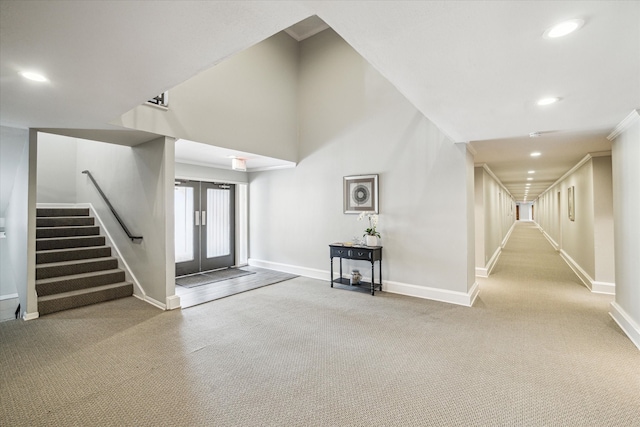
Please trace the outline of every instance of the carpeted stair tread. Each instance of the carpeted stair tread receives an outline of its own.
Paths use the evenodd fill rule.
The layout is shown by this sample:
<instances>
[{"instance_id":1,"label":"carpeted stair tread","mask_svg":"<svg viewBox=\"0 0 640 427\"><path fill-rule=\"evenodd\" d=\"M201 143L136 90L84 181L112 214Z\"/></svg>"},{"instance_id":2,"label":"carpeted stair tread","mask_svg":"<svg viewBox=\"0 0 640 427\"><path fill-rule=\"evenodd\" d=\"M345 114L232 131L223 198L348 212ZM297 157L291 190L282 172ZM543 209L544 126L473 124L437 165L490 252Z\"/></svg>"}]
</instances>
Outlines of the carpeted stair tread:
<instances>
[{"instance_id":1,"label":"carpeted stair tread","mask_svg":"<svg viewBox=\"0 0 640 427\"><path fill-rule=\"evenodd\" d=\"M104 236L75 236L71 237L60 237L36 239L36 250L38 251L42 250L70 248L75 247L100 246L104 245L106 241Z\"/></svg>"},{"instance_id":2,"label":"carpeted stair tread","mask_svg":"<svg viewBox=\"0 0 640 427\"><path fill-rule=\"evenodd\" d=\"M110 284L125 281L125 272L121 269L103 270L102 271L77 274L59 277L36 280L36 291L39 296L43 296L72 291L73 290L82 289Z\"/></svg>"},{"instance_id":3,"label":"carpeted stair tread","mask_svg":"<svg viewBox=\"0 0 640 427\"><path fill-rule=\"evenodd\" d=\"M112 270L118 268L118 262L116 258L112 257L102 257L100 258L92 258L76 260L37 264L36 271L36 280L59 277L104 270Z\"/></svg>"},{"instance_id":4,"label":"carpeted stair tread","mask_svg":"<svg viewBox=\"0 0 640 427\"><path fill-rule=\"evenodd\" d=\"M133 295L133 285L129 282L120 282L111 284L84 289L71 291L52 295L38 297L38 309L40 316L56 312L79 307L126 297Z\"/></svg>"},{"instance_id":5,"label":"carpeted stair tread","mask_svg":"<svg viewBox=\"0 0 640 427\"><path fill-rule=\"evenodd\" d=\"M100 230L99 226L92 225L90 226L71 226L49 227L37 227L36 232L36 239L50 238L67 237L92 236L96 236L100 234Z\"/></svg>"},{"instance_id":6,"label":"carpeted stair tread","mask_svg":"<svg viewBox=\"0 0 640 427\"><path fill-rule=\"evenodd\" d=\"M78 217L36 217L36 227L53 227L76 226L90 226L95 225L95 220L93 217L83 216Z\"/></svg>"},{"instance_id":7,"label":"carpeted stair tread","mask_svg":"<svg viewBox=\"0 0 640 427\"><path fill-rule=\"evenodd\" d=\"M36 217L60 217L83 216L89 216L89 208L37 208L36 213Z\"/></svg>"},{"instance_id":8,"label":"carpeted stair tread","mask_svg":"<svg viewBox=\"0 0 640 427\"><path fill-rule=\"evenodd\" d=\"M111 255L111 248L107 246L88 246L90 247L67 248L47 250L37 251L36 254L36 264L42 264L93 258L110 257Z\"/></svg>"}]
</instances>

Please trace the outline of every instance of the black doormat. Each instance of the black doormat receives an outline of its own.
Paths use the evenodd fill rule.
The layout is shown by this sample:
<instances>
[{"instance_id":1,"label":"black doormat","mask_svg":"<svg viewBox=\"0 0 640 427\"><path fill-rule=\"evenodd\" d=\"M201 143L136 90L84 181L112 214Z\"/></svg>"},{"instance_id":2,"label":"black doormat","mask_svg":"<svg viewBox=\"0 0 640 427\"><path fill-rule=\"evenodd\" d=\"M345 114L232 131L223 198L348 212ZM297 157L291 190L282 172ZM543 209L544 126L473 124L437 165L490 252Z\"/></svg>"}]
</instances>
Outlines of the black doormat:
<instances>
[{"instance_id":1,"label":"black doormat","mask_svg":"<svg viewBox=\"0 0 640 427\"><path fill-rule=\"evenodd\" d=\"M187 288L191 288L225 280L231 279L248 275L255 274L255 272L253 272L235 268L230 268L226 269L192 275L179 278L176 278L176 284Z\"/></svg>"}]
</instances>

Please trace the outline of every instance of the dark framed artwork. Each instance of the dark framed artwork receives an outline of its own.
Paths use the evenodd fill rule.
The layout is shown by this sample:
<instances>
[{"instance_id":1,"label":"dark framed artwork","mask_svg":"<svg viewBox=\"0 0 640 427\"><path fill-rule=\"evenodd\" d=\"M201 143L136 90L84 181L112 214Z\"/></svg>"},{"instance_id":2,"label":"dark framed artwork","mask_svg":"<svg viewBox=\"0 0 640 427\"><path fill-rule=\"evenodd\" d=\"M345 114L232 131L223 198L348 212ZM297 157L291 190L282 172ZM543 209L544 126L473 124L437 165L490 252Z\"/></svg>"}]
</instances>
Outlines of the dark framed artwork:
<instances>
[{"instance_id":1,"label":"dark framed artwork","mask_svg":"<svg viewBox=\"0 0 640 427\"><path fill-rule=\"evenodd\" d=\"M568 188L568 216L571 221L575 221L575 197L574 186L572 186Z\"/></svg>"},{"instance_id":2,"label":"dark framed artwork","mask_svg":"<svg viewBox=\"0 0 640 427\"><path fill-rule=\"evenodd\" d=\"M374 175L367 175L345 176L343 182L344 214L367 212L372 212L379 213L378 190L378 174Z\"/></svg>"}]
</instances>

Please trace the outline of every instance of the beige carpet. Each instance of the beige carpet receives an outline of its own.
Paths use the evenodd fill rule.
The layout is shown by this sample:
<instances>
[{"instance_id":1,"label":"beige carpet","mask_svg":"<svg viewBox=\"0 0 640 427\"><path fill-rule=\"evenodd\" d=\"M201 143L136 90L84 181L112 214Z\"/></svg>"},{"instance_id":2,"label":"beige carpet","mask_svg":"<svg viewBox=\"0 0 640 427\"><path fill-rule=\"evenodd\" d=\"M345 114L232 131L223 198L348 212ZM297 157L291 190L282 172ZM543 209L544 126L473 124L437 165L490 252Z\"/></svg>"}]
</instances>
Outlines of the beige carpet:
<instances>
[{"instance_id":1,"label":"beige carpet","mask_svg":"<svg viewBox=\"0 0 640 427\"><path fill-rule=\"evenodd\" d=\"M582 285L536 229L522 222L515 230L490 279L481 280L481 293L473 309L384 293L370 295L331 289L328 282L298 278L181 311L163 312L133 298L57 313L31 322L15 321L0 323L0 426L154 426L158 425L209 426L632 426L640 425L640 353L607 315L611 297L592 294Z\"/></svg>"}]
</instances>

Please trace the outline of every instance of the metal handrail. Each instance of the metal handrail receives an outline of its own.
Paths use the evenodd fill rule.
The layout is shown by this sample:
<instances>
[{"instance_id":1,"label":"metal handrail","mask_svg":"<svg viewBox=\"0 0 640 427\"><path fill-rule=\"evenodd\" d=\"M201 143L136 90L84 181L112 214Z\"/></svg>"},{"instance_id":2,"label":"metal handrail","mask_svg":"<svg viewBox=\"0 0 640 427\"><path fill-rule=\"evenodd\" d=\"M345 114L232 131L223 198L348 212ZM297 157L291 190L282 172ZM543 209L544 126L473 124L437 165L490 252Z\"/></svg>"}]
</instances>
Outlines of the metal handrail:
<instances>
[{"instance_id":1,"label":"metal handrail","mask_svg":"<svg viewBox=\"0 0 640 427\"><path fill-rule=\"evenodd\" d=\"M87 175L90 179L108 206L118 222L121 226L127 235L132 241L137 240L141 240L144 238L141 236L135 236L131 234L131 233L105 195L96 181L88 170L85 170L81 172Z\"/></svg>"}]
</instances>

